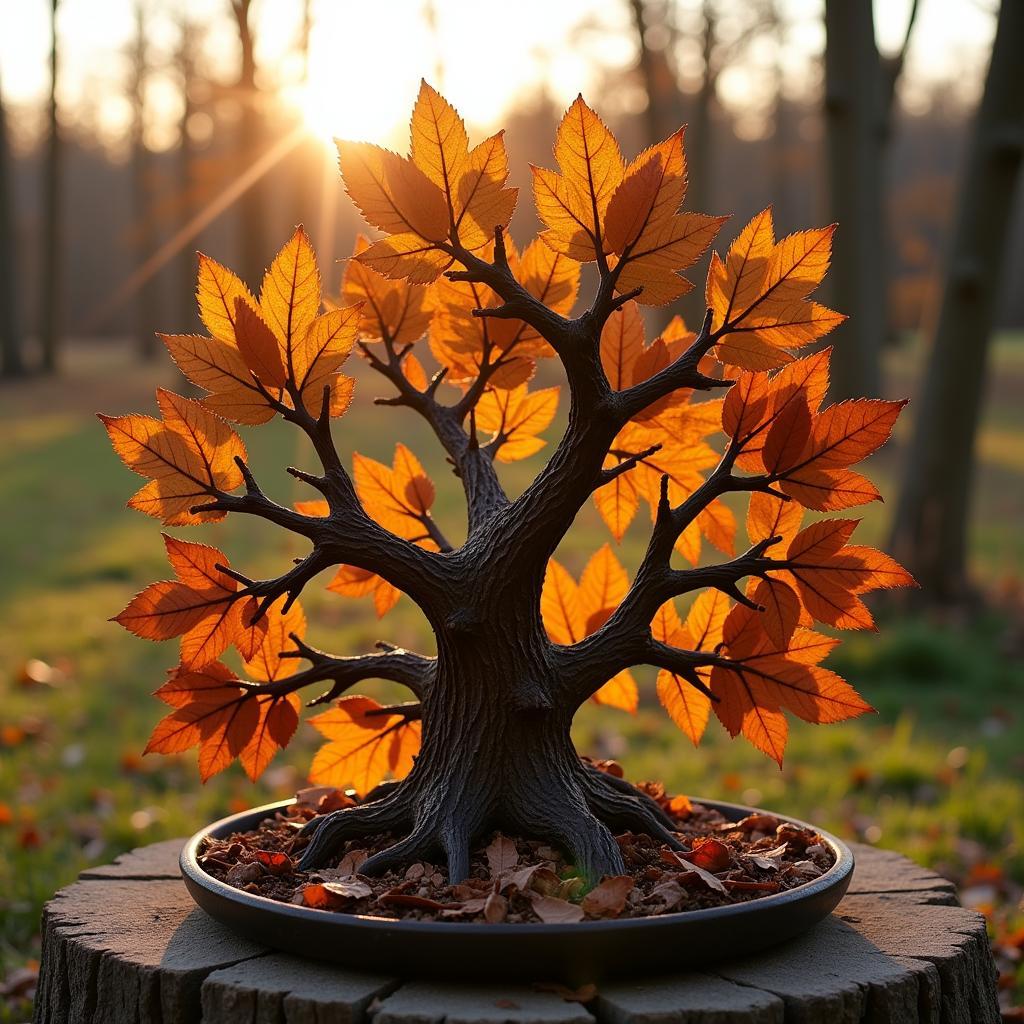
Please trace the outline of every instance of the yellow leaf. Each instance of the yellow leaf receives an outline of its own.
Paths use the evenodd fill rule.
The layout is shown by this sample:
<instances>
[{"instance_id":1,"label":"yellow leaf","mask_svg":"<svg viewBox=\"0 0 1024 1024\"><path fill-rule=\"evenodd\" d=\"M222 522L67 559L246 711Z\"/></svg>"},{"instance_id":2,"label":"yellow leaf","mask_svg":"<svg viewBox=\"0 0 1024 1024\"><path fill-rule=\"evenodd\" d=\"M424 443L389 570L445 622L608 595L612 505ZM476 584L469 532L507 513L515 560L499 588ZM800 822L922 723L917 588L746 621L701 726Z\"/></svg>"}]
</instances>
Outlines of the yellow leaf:
<instances>
[{"instance_id":1,"label":"yellow leaf","mask_svg":"<svg viewBox=\"0 0 1024 1024\"><path fill-rule=\"evenodd\" d=\"M557 409L559 387L548 388L532 393L528 392L526 383L509 390L487 390L474 410L478 427L493 434L492 443L498 443L497 458L503 462L515 461L531 456L547 443L537 435L550 425Z\"/></svg>"},{"instance_id":2,"label":"yellow leaf","mask_svg":"<svg viewBox=\"0 0 1024 1024\"><path fill-rule=\"evenodd\" d=\"M619 146L611 132L594 111L578 96L560 122L556 135L554 154L564 179L577 199L576 208L581 211L588 231L596 241L600 241L603 234L603 220L611 198L623 177L623 162Z\"/></svg>"},{"instance_id":3,"label":"yellow leaf","mask_svg":"<svg viewBox=\"0 0 1024 1024\"><path fill-rule=\"evenodd\" d=\"M463 121L454 108L435 90L422 79L421 86L411 119L411 144L410 153L412 161L444 194L450 210L454 213L456 188L468 157L468 138Z\"/></svg>"},{"instance_id":4,"label":"yellow leaf","mask_svg":"<svg viewBox=\"0 0 1024 1024\"><path fill-rule=\"evenodd\" d=\"M321 283L316 257L308 236L300 225L274 259L266 272L261 286L260 307L264 319L276 337L281 347L281 354L289 379L296 380L295 354L319 311L321 303Z\"/></svg>"},{"instance_id":5,"label":"yellow leaf","mask_svg":"<svg viewBox=\"0 0 1024 1024\"><path fill-rule=\"evenodd\" d=\"M214 338L235 344L235 332L236 300L240 299L251 308L256 309L257 303L245 284L231 271L206 255L198 253L199 264L196 294L203 323Z\"/></svg>"},{"instance_id":6,"label":"yellow leaf","mask_svg":"<svg viewBox=\"0 0 1024 1024\"><path fill-rule=\"evenodd\" d=\"M368 340L377 340L387 335L395 345L400 346L416 340L424 334L430 322L431 314L426 302L428 288L401 280L390 280L356 259L350 259L347 264L342 287L342 297L348 304L361 304L360 336ZM353 256L359 256L370 247L364 236L358 235Z\"/></svg>"},{"instance_id":7,"label":"yellow leaf","mask_svg":"<svg viewBox=\"0 0 1024 1024\"><path fill-rule=\"evenodd\" d=\"M608 206L606 222L606 236L611 250L621 255L642 236L649 226L672 216L679 209L686 191L686 162L683 147L683 131L682 127L663 142L644 151L628 167L623 180L614 193Z\"/></svg>"},{"instance_id":8,"label":"yellow leaf","mask_svg":"<svg viewBox=\"0 0 1024 1024\"><path fill-rule=\"evenodd\" d=\"M420 748L420 722L407 722L402 715L374 714L382 709L377 702L362 696L342 697L332 709L310 719L310 723L329 740L315 755L310 774L311 783L341 788L351 785L363 796L387 777L402 778L411 770L414 756Z\"/></svg>"},{"instance_id":9,"label":"yellow leaf","mask_svg":"<svg viewBox=\"0 0 1024 1024\"><path fill-rule=\"evenodd\" d=\"M386 149L367 143L338 140L339 161L347 192L370 224L393 235L411 234L429 242L443 241L448 237L450 218L444 194L414 163Z\"/></svg>"},{"instance_id":10,"label":"yellow leaf","mask_svg":"<svg viewBox=\"0 0 1024 1024\"><path fill-rule=\"evenodd\" d=\"M482 142L471 151L466 162L465 169L459 180L456 207L456 225L459 241L470 250L478 249L494 239L496 228L508 226L518 197L518 188L505 188L509 172L503 132L499 132Z\"/></svg>"},{"instance_id":11,"label":"yellow leaf","mask_svg":"<svg viewBox=\"0 0 1024 1024\"><path fill-rule=\"evenodd\" d=\"M552 558L548 563L541 595L541 615L549 638L556 644L573 645L585 637L585 625L578 585L565 567Z\"/></svg>"}]
</instances>

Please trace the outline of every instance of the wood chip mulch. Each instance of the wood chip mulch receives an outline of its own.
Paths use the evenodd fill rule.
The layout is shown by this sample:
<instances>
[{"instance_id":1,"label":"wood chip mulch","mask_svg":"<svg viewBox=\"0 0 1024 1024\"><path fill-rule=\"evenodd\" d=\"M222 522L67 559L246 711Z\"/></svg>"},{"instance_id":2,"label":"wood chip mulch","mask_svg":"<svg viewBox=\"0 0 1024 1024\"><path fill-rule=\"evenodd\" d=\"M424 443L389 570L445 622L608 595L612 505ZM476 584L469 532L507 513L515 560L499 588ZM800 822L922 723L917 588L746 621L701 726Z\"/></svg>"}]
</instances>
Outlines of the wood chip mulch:
<instances>
[{"instance_id":1,"label":"wood chip mulch","mask_svg":"<svg viewBox=\"0 0 1024 1024\"><path fill-rule=\"evenodd\" d=\"M296 834L315 815L353 804L352 797L338 790L319 788L300 792L293 804L263 821L256 829L206 843L199 862L210 875L241 890L278 901L331 911L391 918L502 923L566 923L603 918L647 917L747 902L810 882L834 865L832 852L815 831L802 829L765 813L730 822L716 811L681 797L668 797L658 784L641 784L672 817L685 852L680 853L647 836L624 833L616 836L628 873L604 879L590 891L561 852L537 840L491 834L472 850L470 878L450 885L444 865L420 861L376 877L362 876L358 868L369 856L393 844L398 837L386 834L347 843L333 865L306 873L295 866L307 841Z\"/></svg>"}]
</instances>

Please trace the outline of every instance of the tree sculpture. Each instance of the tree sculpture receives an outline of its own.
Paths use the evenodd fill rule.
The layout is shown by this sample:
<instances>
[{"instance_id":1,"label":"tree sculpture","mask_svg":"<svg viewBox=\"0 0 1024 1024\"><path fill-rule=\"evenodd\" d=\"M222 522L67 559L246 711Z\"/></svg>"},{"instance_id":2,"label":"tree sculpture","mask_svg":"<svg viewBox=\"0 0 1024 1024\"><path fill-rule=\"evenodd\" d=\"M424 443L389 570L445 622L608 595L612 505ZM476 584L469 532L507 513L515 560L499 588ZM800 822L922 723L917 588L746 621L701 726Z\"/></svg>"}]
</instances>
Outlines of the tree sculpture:
<instances>
[{"instance_id":1,"label":"tree sculpture","mask_svg":"<svg viewBox=\"0 0 1024 1024\"><path fill-rule=\"evenodd\" d=\"M650 797L578 756L569 737L574 712L588 699L633 710L637 699L631 666L656 666L659 697L674 721L696 744L713 709L723 725L782 763L788 711L809 722L835 722L871 710L849 685L819 663L838 642L809 629L815 620L840 629L874 627L860 594L912 582L885 554L848 543L857 520L823 519L801 528L804 509L832 512L879 498L871 482L849 468L885 442L903 403L862 400L821 408L828 380L829 350L792 356L844 319L807 298L829 266L832 227L774 239L771 210L758 214L709 270L705 321L694 334L677 319L648 345L637 303L668 304L692 287L680 274L709 246L725 218L679 211L687 184L682 129L625 164L614 136L580 97L559 125L554 151L559 171L533 167L535 204L545 230L520 255L505 234L515 202L501 132L470 149L462 119L425 83L413 111L409 159L368 143L338 143L347 192L383 239L358 245L343 282L343 304L321 313L321 281L310 242L300 228L267 269L258 301L229 270L200 255L198 301L210 337L164 337L182 372L209 395L198 402L159 390L161 417L102 417L119 456L149 481L128 503L172 526L208 522L232 513L258 516L309 540L311 551L277 579L250 580L213 547L165 537L176 580L148 586L117 619L149 640L181 636L181 662L156 695L174 710L158 724L147 749L170 754L197 745L204 780L238 757L254 779L297 729L300 689L330 684L310 705L334 705L311 721L329 740L313 761L313 781L357 785L369 800L314 819L301 867L321 866L351 838L390 832L397 842L361 865L370 874L440 850L454 881L466 877L472 839L494 827L559 844L590 879L624 870L612 829L646 832L677 848L668 819ZM377 403L414 408L433 429L466 492L469 524L464 544L451 546L430 514L435 489L411 450L399 444L392 467L355 454L351 476L335 448L331 424L349 406L354 382L339 370L353 345L395 391ZM404 592L422 609L436 638L436 657L380 644L380 652L337 658L308 645L297 597L314 576L338 566L330 590L373 597L380 615ZM287 471L322 495L289 509L269 498L248 468L243 442L225 420L258 425L277 415L298 426L312 443L323 472ZM644 500L654 521L650 541L632 584L608 545L597 552L578 583L551 556L590 497L618 541ZM536 362L556 356L564 366L569 392L568 424L548 463L518 498L505 495L495 465L535 454L556 411L558 388L530 390ZM387 707L347 691L370 677L394 680L411 689L415 702ZM724 496L748 492L748 551L733 555L735 524ZM582 263L596 264L596 291L587 311L571 318ZM232 644L246 663L241 678L217 659ZM698 565L702 536L727 557ZM701 591L682 622L672 601ZM424 338L439 370L429 378L420 359ZM439 399L441 384L456 388L452 402ZM720 456L708 440L725 435Z\"/></svg>"}]
</instances>

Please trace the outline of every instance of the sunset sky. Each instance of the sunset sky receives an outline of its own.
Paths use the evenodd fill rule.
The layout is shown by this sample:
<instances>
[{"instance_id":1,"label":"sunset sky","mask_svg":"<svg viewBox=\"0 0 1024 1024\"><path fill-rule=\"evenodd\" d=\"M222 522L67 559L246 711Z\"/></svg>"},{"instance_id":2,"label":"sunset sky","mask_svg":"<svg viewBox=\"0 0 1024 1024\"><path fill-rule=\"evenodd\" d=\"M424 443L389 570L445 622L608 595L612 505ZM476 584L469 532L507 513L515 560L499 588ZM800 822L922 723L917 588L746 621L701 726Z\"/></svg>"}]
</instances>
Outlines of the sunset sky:
<instances>
[{"instance_id":1,"label":"sunset sky","mask_svg":"<svg viewBox=\"0 0 1024 1024\"><path fill-rule=\"evenodd\" d=\"M372 3L343 0L314 0L309 81L301 88L301 67L295 49L302 7L298 0L255 0L257 50L264 81L301 109L309 128L324 138L334 135L398 143L421 76L439 85L472 124L486 129L519 99L543 88L561 103L635 61L633 34L625 0L518 0L515 18L499 14L497 6L477 0L378 0ZM107 140L115 142L129 124L130 112L124 91L130 69L126 54L134 33L133 0L62 0L59 21L63 58L59 99L69 112L87 110ZM982 0L922 0L903 96L912 108L936 80L954 80L970 91L979 82L993 27L992 5ZM7 29L0 40L0 76L6 101L16 109L28 109L45 95L48 70L48 3L44 0L22 0L8 11ZM202 69L218 81L230 82L237 68L237 38L226 0L149 0L153 61L168 61L178 41L177 19L183 14L205 28ZM783 0L789 26L783 57L790 89L807 82L823 44L820 0ZM763 45L741 66L730 69L720 82L720 94L729 106L741 110L765 94L764 77L775 65L777 53ZM157 70L147 94L153 119L151 145L170 146L180 97L170 72ZM897 47L906 22L909 0L876 1L877 30L883 47ZM627 110L643 102L625 86L607 99ZM425 13L433 6L435 30L430 31Z\"/></svg>"}]
</instances>

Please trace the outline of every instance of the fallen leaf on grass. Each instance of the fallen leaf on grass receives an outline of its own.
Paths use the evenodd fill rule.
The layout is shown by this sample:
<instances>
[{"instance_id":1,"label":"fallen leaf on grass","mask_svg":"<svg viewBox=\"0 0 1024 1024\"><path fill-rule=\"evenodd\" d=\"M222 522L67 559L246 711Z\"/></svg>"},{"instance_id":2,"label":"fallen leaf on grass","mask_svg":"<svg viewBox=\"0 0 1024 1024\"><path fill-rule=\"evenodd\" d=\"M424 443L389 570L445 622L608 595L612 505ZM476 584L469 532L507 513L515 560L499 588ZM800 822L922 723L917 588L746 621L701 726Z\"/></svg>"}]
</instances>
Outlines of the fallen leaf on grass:
<instances>
[{"instance_id":1,"label":"fallen leaf on grass","mask_svg":"<svg viewBox=\"0 0 1024 1024\"><path fill-rule=\"evenodd\" d=\"M604 916L616 917L625 909L627 897L634 887L634 879L628 875L607 877L586 895L581 902L582 910L588 915L598 917Z\"/></svg>"}]
</instances>

